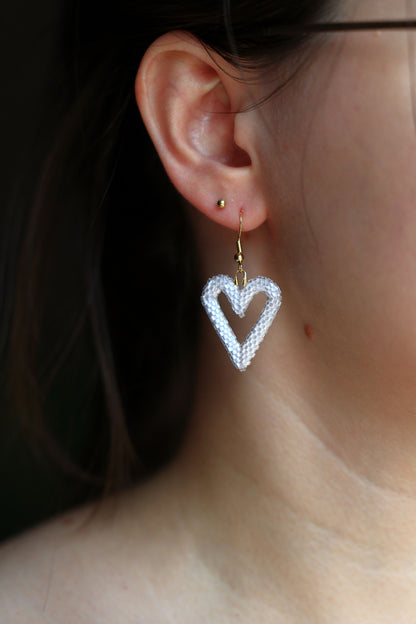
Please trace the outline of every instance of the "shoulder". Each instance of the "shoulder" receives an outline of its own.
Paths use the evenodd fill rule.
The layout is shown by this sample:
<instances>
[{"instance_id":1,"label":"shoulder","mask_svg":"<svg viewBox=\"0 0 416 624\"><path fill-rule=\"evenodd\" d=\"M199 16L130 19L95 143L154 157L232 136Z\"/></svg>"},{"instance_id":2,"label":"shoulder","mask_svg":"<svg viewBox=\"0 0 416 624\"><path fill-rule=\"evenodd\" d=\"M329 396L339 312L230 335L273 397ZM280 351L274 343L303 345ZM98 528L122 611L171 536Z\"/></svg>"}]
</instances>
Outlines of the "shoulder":
<instances>
[{"instance_id":1,"label":"shoulder","mask_svg":"<svg viewBox=\"0 0 416 624\"><path fill-rule=\"evenodd\" d=\"M146 584L147 571L142 562L138 561L133 579L131 562L128 558L129 547L119 523L117 507L103 512L96 504L61 516L6 543L0 549L0 624L101 624L114 623L114 617L120 617L120 621L129 620L131 606L142 609L147 613L151 611Z\"/></svg>"},{"instance_id":2,"label":"shoulder","mask_svg":"<svg viewBox=\"0 0 416 624\"><path fill-rule=\"evenodd\" d=\"M172 618L172 611L182 610L178 604L179 597L189 593L190 604L199 593L199 584L193 552L193 543L178 514L174 497L153 484L122 496L101 506L91 505L57 518L3 545L0 549L0 624L89 624L136 620L138 615L145 621L163 622Z\"/></svg>"},{"instance_id":3,"label":"shoulder","mask_svg":"<svg viewBox=\"0 0 416 624\"><path fill-rule=\"evenodd\" d=\"M5 543L0 548L0 623L18 624L55 623L54 611L62 611L62 602L65 598L65 586L69 585L76 572L80 541L80 529L87 518L85 510L64 515ZM58 583L59 591L55 591Z\"/></svg>"}]
</instances>

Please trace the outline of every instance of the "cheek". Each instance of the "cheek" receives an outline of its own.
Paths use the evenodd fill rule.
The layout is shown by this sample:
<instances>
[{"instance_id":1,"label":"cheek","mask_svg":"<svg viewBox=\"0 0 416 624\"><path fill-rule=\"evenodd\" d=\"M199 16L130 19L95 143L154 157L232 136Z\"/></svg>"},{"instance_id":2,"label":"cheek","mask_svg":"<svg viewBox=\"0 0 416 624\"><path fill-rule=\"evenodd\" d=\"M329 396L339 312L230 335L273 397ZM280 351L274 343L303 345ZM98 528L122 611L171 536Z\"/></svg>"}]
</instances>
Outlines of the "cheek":
<instances>
[{"instance_id":1,"label":"cheek","mask_svg":"<svg viewBox=\"0 0 416 624\"><path fill-rule=\"evenodd\" d=\"M378 44L378 51L371 46L373 57L363 50L356 61L346 48L341 54L348 59L347 65L338 64L327 70L325 85L308 100L308 114L304 115L297 141L304 149L297 152L290 171L300 171L298 179L287 169L292 186L279 228L284 238L285 257L293 279L290 285L297 309L333 344L344 340L359 350L391 349L392 340L396 340L400 354L410 345L416 362L416 145L410 94L406 47L402 39L392 46Z\"/></svg>"}]
</instances>

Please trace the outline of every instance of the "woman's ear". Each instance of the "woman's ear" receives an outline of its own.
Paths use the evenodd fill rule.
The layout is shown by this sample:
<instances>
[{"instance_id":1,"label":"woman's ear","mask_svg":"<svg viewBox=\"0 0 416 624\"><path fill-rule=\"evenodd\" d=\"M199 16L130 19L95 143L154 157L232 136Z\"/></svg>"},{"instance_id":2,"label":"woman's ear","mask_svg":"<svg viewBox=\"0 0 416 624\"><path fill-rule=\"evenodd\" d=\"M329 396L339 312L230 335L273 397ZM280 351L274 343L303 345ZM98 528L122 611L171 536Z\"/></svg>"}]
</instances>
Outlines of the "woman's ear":
<instances>
[{"instance_id":1,"label":"woman's ear","mask_svg":"<svg viewBox=\"0 0 416 624\"><path fill-rule=\"evenodd\" d=\"M145 124L171 181L185 198L203 213L222 225L237 229L240 210L244 215L244 230L250 230L258 226L265 220L267 212L256 169L255 120L251 112L238 112L248 104L249 91L235 69L214 53L209 51L197 40L187 33L177 32L164 35L153 43L144 56L137 74L135 89L137 102ZM220 211L217 206L217 200L226 200L226 207Z\"/></svg>"}]
</instances>

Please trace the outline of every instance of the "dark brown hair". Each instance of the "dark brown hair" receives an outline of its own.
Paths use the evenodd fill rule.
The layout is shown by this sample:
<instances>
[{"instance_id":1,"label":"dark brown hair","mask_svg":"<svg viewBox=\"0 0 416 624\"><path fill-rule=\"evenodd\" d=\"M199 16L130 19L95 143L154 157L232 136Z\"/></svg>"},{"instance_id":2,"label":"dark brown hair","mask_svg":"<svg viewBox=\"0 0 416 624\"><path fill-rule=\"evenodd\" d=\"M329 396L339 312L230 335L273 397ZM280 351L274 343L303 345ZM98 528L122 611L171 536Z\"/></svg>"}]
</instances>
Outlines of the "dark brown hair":
<instances>
[{"instance_id":1,"label":"dark brown hair","mask_svg":"<svg viewBox=\"0 0 416 624\"><path fill-rule=\"evenodd\" d=\"M105 2L94 0L76 3L68 12L65 61L61 89L67 106L48 155L27 222L26 231L21 248L10 344L11 382L19 415L68 470L114 489L123 486L129 479L150 473L170 459L181 439L191 407L194 372L198 345L199 283L197 271L197 252L181 201L164 173L137 111L133 90L135 75L146 48L161 34L176 29L188 31L234 64L262 65L281 62L282 58L296 51L310 38L298 33L273 34L268 25L302 25L326 18L334 3L327 0L240 0L235 5L229 0L166 0ZM66 455L54 440L54 423L63 418L64 406L70 403L72 411L94 413L85 434L88 442L82 467L75 467L69 446ZM70 437L72 417L69 412L67 433Z\"/></svg>"}]
</instances>

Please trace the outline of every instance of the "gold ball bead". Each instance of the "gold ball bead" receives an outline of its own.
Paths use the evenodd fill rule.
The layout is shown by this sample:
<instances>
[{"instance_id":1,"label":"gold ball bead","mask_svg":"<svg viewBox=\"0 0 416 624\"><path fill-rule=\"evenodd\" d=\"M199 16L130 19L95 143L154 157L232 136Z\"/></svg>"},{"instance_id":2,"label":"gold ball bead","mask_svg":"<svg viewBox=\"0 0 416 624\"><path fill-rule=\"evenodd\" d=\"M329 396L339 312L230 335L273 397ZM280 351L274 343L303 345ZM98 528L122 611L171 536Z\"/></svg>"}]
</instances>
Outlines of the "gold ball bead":
<instances>
[{"instance_id":1,"label":"gold ball bead","mask_svg":"<svg viewBox=\"0 0 416 624\"><path fill-rule=\"evenodd\" d=\"M239 263L240 264L242 263L244 259L244 255L241 253L236 253L234 257L235 261Z\"/></svg>"},{"instance_id":2,"label":"gold ball bead","mask_svg":"<svg viewBox=\"0 0 416 624\"><path fill-rule=\"evenodd\" d=\"M226 206L226 201L222 199L217 201L217 207L221 209L224 209Z\"/></svg>"}]
</instances>

